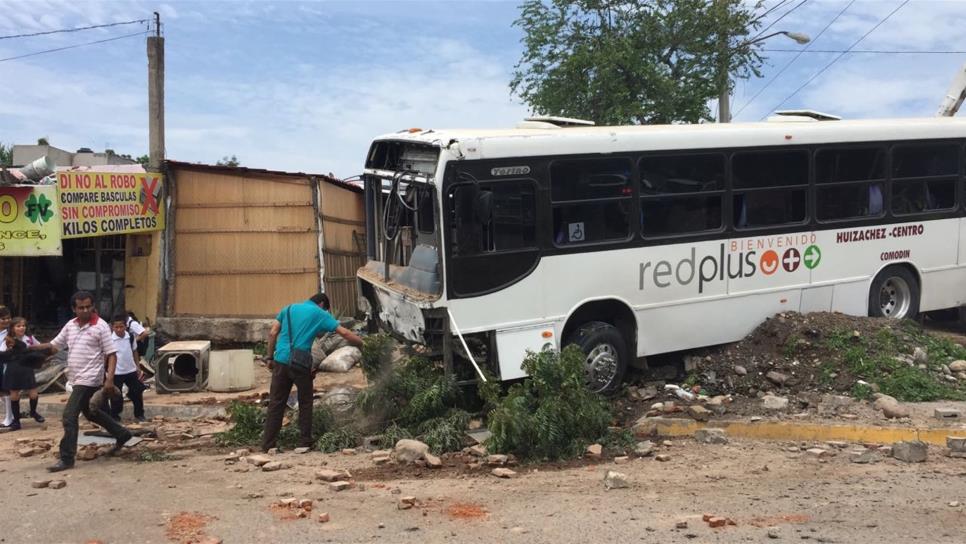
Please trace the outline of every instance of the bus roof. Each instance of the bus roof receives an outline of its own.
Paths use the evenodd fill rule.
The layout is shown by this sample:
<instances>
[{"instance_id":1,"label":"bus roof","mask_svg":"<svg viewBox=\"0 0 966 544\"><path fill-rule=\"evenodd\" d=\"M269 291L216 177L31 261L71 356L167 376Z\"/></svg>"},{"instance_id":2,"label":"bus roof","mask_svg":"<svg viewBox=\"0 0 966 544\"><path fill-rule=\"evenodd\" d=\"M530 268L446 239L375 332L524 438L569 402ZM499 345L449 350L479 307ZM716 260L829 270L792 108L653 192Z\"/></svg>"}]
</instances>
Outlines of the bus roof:
<instances>
[{"instance_id":1,"label":"bus roof","mask_svg":"<svg viewBox=\"0 0 966 544\"><path fill-rule=\"evenodd\" d=\"M966 138L966 119L943 117L834 121L765 122L753 123L610 126L551 128L410 130L381 136L375 140L407 141L451 148L454 141L459 144L459 150L465 158L500 158L522 156L609 153L656 150L678 150L862 142Z\"/></svg>"}]
</instances>

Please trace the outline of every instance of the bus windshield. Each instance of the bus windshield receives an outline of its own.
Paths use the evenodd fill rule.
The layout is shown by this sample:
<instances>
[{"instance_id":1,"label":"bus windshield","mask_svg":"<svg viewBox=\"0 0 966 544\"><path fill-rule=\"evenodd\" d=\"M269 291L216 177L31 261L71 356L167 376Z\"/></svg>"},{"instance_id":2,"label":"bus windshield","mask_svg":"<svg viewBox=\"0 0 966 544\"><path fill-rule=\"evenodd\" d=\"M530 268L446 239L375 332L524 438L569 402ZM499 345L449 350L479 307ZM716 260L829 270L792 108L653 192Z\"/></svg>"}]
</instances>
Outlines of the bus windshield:
<instances>
[{"instance_id":1,"label":"bus windshield","mask_svg":"<svg viewBox=\"0 0 966 544\"><path fill-rule=\"evenodd\" d=\"M368 263L365 269L371 274L381 274L383 281L428 295L439 296L442 286L439 248L440 230L437 225L437 191L433 184L439 150L429 146L396 142L376 142L371 149L365 174L367 227L366 240Z\"/></svg>"}]
</instances>

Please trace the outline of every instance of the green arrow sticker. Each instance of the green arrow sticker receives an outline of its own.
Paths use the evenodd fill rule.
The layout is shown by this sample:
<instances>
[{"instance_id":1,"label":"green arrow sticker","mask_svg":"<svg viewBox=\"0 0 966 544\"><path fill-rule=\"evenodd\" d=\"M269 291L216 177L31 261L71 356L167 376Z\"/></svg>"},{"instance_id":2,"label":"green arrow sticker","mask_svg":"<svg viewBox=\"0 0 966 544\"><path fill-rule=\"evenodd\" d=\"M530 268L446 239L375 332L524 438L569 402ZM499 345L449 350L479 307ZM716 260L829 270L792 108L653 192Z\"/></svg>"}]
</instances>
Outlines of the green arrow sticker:
<instances>
[{"instance_id":1,"label":"green arrow sticker","mask_svg":"<svg viewBox=\"0 0 966 544\"><path fill-rule=\"evenodd\" d=\"M820 264L821 258L821 251L817 245L811 245L804 251L803 259L805 266L809 269L814 269Z\"/></svg>"}]
</instances>

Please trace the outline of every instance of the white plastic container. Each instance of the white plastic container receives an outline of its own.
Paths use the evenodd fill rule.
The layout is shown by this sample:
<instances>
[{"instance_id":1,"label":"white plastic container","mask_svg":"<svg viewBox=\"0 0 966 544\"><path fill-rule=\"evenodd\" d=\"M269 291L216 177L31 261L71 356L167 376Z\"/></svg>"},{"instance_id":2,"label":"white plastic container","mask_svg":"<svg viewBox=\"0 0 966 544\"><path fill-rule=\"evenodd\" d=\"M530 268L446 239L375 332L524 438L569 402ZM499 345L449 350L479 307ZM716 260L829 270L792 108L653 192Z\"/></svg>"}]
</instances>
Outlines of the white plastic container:
<instances>
[{"instance_id":1,"label":"white plastic container","mask_svg":"<svg viewBox=\"0 0 966 544\"><path fill-rule=\"evenodd\" d=\"M252 389L254 385L254 355L252 350L231 350L211 351L209 359L208 390L216 392L227 392L242 391Z\"/></svg>"}]
</instances>

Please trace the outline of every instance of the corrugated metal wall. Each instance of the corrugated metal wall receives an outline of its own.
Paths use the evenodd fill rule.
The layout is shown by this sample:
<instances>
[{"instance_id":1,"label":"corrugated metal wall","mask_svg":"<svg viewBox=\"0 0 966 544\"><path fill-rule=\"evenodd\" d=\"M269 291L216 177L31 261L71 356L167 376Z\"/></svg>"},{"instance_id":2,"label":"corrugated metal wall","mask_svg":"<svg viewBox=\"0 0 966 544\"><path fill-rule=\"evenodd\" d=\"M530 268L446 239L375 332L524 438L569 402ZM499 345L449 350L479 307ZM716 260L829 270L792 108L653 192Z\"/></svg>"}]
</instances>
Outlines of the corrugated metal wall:
<instances>
[{"instance_id":1,"label":"corrugated metal wall","mask_svg":"<svg viewBox=\"0 0 966 544\"><path fill-rule=\"evenodd\" d=\"M176 168L174 176L177 187L175 204L173 313L177 316L262 317L274 316L282 306L308 297L319 290L318 238L312 187L309 179L266 175L233 175Z\"/></svg>"},{"instance_id":2,"label":"corrugated metal wall","mask_svg":"<svg viewBox=\"0 0 966 544\"><path fill-rule=\"evenodd\" d=\"M357 310L357 300L356 271L365 264L365 216L363 195L328 183L320 183L320 212L322 220L325 292L329 295L334 310L340 315L354 315Z\"/></svg>"}]
</instances>

